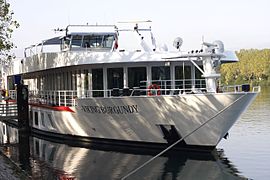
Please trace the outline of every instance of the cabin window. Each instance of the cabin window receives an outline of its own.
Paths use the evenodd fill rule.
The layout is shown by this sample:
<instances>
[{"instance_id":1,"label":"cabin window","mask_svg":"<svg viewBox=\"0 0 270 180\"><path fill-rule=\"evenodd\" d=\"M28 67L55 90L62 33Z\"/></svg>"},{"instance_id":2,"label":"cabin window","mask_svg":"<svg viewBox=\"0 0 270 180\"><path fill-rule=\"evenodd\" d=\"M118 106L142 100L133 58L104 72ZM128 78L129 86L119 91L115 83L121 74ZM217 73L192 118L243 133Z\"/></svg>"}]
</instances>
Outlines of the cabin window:
<instances>
[{"instance_id":1,"label":"cabin window","mask_svg":"<svg viewBox=\"0 0 270 180\"><path fill-rule=\"evenodd\" d=\"M195 70L195 80L196 78L195 83L195 88L206 88L205 78L202 77L203 74L202 73L200 70L199 71L197 67ZM203 66L198 66L202 69L203 69Z\"/></svg>"},{"instance_id":2,"label":"cabin window","mask_svg":"<svg viewBox=\"0 0 270 180\"><path fill-rule=\"evenodd\" d=\"M156 67L152 67L152 84L157 84L159 85L161 89L169 89L171 88L170 73L170 67L168 66L158 66Z\"/></svg>"},{"instance_id":3,"label":"cabin window","mask_svg":"<svg viewBox=\"0 0 270 180\"><path fill-rule=\"evenodd\" d=\"M31 124L30 125L34 124L32 123L33 121L33 111L31 109L29 112L29 116Z\"/></svg>"},{"instance_id":4,"label":"cabin window","mask_svg":"<svg viewBox=\"0 0 270 180\"><path fill-rule=\"evenodd\" d=\"M103 69L92 69L92 85L93 93L93 97L103 97L104 95L103 88L104 90L103 83Z\"/></svg>"},{"instance_id":5,"label":"cabin window","mask_svg":"<svg viewBox=\"0 0 270 180\"><path fill-rule=\"evenodd\" d=\"M186 88L190 89L192 87L191 74L191 66L176 66L175 69L175 87L178 89L186 89Z\"/></svg>"},{"instance_id":6,"label":"cabin window","mask_svg":"<svg viewBox=\"0 0 270 180\"><path fill-rule=\"evenodd\" d=\"M139 86L144 85L145 87L145 83L140 82L142 81L146 81L147 78L146 67L131 67L129 68L128 69L128 84L129 88L137 87L141 87Z\"/></svg>"},{"instance_id":7,"label":"cabin window","mask_svg":"<svg viewBox=\"0 0 270 180\"><path fill-rule=\"evenodd\" d=\"M88 74L88 70L84 70L83 72L85 77L84 76L84 81L82 82L83 84L84 89L82 90L87 90L89 86L89 84L88 77L89 79Z\"/></svg>"},{"instance_id":8,"label":"cabin window","mask_svg":"<svg viewBox=\"0 0 270 180\"><path fill-rule=\"evenodd\" d=\"M46 114L48 115L48 119L50 124L52 128L55 128L55 126L53 122L53 119L51 114Z\"/></svg>"},{"instance_id":9,"label":"cabin window","mask_svg":"<svg viewBox=\"0 0 270 180\"><path fill-rule=\"evenodd\" d=\"M44 118L44 114L45 113L41 112L41 122L42 126L45 126Z\"/></svg>"},{"instance_id":10,"label":"cabin window","mask_svg":"<svg viewBox=\"0 0 270 180\"><path fill-rule=\"evenodd\" d=\"M7 126L3 125L3 135L7 134L6 133L6 127Z\"/></svg>"},{"instance_id":11,"label":"cabin window","mask_svg":"<svg viewBox=\"0 0 270 180\"><path fill-rule=\"evenodd\" d=\"M82 36L78 35L74 35L73 37L72 35L72 39L71 48L77 48L81 47L82 40Z\"/></svg>"},{"instance_id":12,"label":"cabin window","mask_svg":"<svg viewBox=\"0 0 270 180\"><path fill-rule=\"evenodd\" d=\"M39 125L38 118L38 112L36 112L34 113L35 117L34 115L35 119L35 125L38 126Z\"/></svg>"},{"instance_id":13,"label":"cabin window","mask_svg":"<svg viewBox=\"0 0 270 180\"><path fill-rule=\"evenodd\" d=\"M170 67L168 66L160 66L156 67L152 67L152 80L170 80Z\"/></svg>"},{"instance_id":14,"label":"cabin window","mask_svg":"<svg viewBox=\"0 0 270 180\"><path fill-rule=\"evenodd\" d=\"M118 88L121 89L123 88L123 68L108 68L107 71L107 75L108 89Z\"/></svg>"}]
</instances>

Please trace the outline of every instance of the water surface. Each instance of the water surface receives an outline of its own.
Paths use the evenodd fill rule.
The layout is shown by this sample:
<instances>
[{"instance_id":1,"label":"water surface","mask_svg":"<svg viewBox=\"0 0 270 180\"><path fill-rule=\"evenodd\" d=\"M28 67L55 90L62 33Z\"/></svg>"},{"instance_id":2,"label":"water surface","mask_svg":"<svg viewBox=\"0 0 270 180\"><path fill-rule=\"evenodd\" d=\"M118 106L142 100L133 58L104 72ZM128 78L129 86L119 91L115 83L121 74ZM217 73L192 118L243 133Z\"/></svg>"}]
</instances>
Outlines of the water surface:
<instances>
[{"instance_id":1,"label":"water surface","mask_svg":"<svg viewBox=\"0 0 270 180\"><path fill-rule=\"evenodd\" d=\"M266 88L262 88L261 93L257 97L255 101L249 108L236 123L230 131L230 136L228 140L224 140L219 144L217 148L224 150L226 155L230 160L236 167L240 172L240 174L252 179L263 179L268 180L270 177L270 87Z\"/></svg>"}]
</instances>

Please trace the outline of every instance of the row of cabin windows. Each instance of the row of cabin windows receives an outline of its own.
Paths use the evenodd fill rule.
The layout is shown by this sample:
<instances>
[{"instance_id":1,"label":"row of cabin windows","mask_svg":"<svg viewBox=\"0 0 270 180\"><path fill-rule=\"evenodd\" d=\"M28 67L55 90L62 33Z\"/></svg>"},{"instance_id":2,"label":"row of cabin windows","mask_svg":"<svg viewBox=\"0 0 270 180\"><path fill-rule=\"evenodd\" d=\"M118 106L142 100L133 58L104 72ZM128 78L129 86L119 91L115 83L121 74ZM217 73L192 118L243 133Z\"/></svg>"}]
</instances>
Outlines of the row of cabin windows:
<instances>
[{"instance_id":1,"label":"row of cabin windows","mask_svg":"<svg viewBox=\"0 0 270 180\"><path fill-rule=\"evenodd\" d=\"M147 77L146 67L130 67L132 68L128 68L128 87L132 88L133 87L139 87L143 85L141 82L146 81ZM123 88L123 68L107 68L107 73L108 89L118 88L121 89ZM170 74L170 67L163 66L159 66L157 67L152 67L151 71L152 77L152 81L169 80L170 80L171 79ZM175 69L175 79L178 80L182 79L180 80L186 79L190 80L192 76L191 73L191 67L189 66L176 66ZM94 87L99 84L99 88L103 88L103 76L102 69L98 70L93 70L92 72L93 78L94 76L93 83L93 89L99 89ZM201 78L202 73L198 70L196 68L195 75L195 79L201 79L202 77ZM169 81L167 82L170 83Z\"/></svg>"},{"instance_id":2,"label":"row of cabin windows","mask_svg":"<svg viewBox=\"0 0 270 180\"><path fill-rule=\"evenodd\" d=\"M39 122L41 121L41 125L45 127L45 117L43 112L41 112L40 116L40 120L39 117L39 112L35 111L34 112L34 117L33 115L33 111L30 111L30 119L34 124L35 126L39 126ZM55 126L53 122L52 115L48 113L46 113L46 114L48 118L48 122L49 126L52 126L50 127L55 128Z\"/></svg>"},{"instance_id":3,"label":"row of cabin windows","mask_svg":"<svg viewBox=\"0 0 270 180\"><path fill-rule=\"evenodd\" d=\"M145 67L129 67L128 70L128 87L131 88L137 87L142 88L146 88L147 71ZM171 82L167 81L166 83L160 84L160 80L164 81L165 80L171 80L170 67L164 66L158 66L156 67L152 67L151 71L152 77L152 82L160 85L161 89L170 88ZM192 78L191 66L175 66L175 80L181 80L186 79L186 81L175 81L176 88L191 88L191 76ZM107 88L110 89L116 88L123 89L123 81L124 77L123 68L107 68ZM103 69L92 69L92 84L93 90L103 90ZM195 72L195 79L201 79L202 73L196 69ZM94 92L94 96L103 96L103 92ZM195 82L196 85L201 82Z\"/></svg>"},{"instance_id":4,"label":"row of cabin windows","mask_svg":"<svg viewBox=\"0 0 270 180\"><path fill-rule=\"evenodd\" d=\"M39 89L58 90L76 90L79 85L81 88L87 90L90 84L93 90L104 90L104 78L103 69L101 68L99 69L92 69L92 81L89 85L88 70L79 71L75 72L68 72L56 75L52 74L50 79L45 78L44 82L41 77L43 86L41 84L41 80ZM133 87L146 88L147 72L147 67L127 67L127 73L128 79L127 86L132 89ZM175 87L180 89L185 88L191 88L191 83L192 73L191 66L175 66L175 75L174 79L179 80L187 79L184 81L175 81ZM116 88L123 89L124 85L124 68L107 68L107 89L111 89ZM165 84L159 84L161 79L163 81L172 79L170 71L170 67L166 66L155 66L151 68L151 73L152 75L151 80L155 83L160 85L162 89L167 89L171 87L164 87ZM201 72L196 69L195 72L195 79L201 79ZM83 82L78 82L78 78L81 74L81 73L85 75ZM94 92L94 96L102 96L103 92ZM170 86L172 82L167 81L165 86ZM53 78L56 76L58 78Z\"/></svg>"}]
</instances>

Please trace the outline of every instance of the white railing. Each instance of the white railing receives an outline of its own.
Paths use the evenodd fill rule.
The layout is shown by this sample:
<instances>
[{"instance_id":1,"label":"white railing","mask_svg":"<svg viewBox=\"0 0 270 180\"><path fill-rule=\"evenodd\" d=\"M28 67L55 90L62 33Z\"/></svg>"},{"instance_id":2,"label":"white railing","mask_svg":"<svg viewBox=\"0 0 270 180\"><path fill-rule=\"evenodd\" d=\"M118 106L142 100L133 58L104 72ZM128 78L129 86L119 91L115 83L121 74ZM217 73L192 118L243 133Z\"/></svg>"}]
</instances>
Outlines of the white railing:
<instances>
[{"instance_id":1,"label":"white railing","mask_svg":"<svg viewBox=\"0 0 270 180\"><path fill-rule=\"evenodd\" d=\"M74 106L75 104L75 100L77 97L77 91L29 91L29 103L40 104L47 104L53 106Z\"/></svg>"},{"instance_id":2,"label":"white railing","mask_svg":"<svg viewBox=\"0 0 270 180\"><path fill-rule=\"evenodd\" d=\"M206 84L205 79L185 79L183 80L152 80L148 83L152 84L156 84L160 86L161 88L166 89L180 89L185 90L186 88L188 92L191 88L206 88ZM141 87L141 88L147 88L147 81L140 81Z\"/></svg>"},{"instance_id":3,"label":"white railing","mask_svg":"<svg viewBox=\"0 0 270 180\"><path fill-rule=\"evenodd\" d=\"M82 91L72 90L63 90L41 91L29 91L29 103L40 104L44 104L52 106L77 106L77 98L85 98L108 97L131 96L148 96L171 95L192 94L196 94L207 93L204 80L179 80L174 81L168 80L157 80L151 82L153 86L146 86L146 81L142 81L140 87L135 87L131 89L127 88L122 89L116 88L111 89L107 90L86 90ZM242 85L224 86L222 88L218 88L217 93L228 92L250 92L250 86L246 84ZM9 93L9 99L16 99L16 91L12 89ZM260 92L260 86L256 86L252 88L252 92ZM187 83L192 81L198 83Z\"/></svg>"},{"instance_id":4,"label":"white railing","mask_svg":"<svg viewBox=\"0 0 270 180\"><path fill-rule=\"evenodd\" d=\"M233 85L223 86L220 88L220 92L250 92L250 91L252 92L260 92L261 91L261 87L259 86L254 86L252 87L252 91L250 86L249 84L243 84L241 85Z\"/></svg>"},{"instance_id":5,"label":"white railing","mask_svg":"<svg viewBox=\"0 0 270 180\"><path fill-rule=\"evenodd\" d=\"M112 92L112 90L87 90L83 91L69 90L54 90L50 91L29 91L29 103L40 104L46 104L52 106L76 106L77 104L77 98L99 97L110 97Z\"/></svg>"},{"instance_id":6,"label":"white railing","mask_svg":"<svg viewBox=\"0 0 270 180\"><path fill-rule=\"evenodd\" d=\"M252 92L261 92L261 86L255 86L252 88Z\"/></svg>"}]
</instances>

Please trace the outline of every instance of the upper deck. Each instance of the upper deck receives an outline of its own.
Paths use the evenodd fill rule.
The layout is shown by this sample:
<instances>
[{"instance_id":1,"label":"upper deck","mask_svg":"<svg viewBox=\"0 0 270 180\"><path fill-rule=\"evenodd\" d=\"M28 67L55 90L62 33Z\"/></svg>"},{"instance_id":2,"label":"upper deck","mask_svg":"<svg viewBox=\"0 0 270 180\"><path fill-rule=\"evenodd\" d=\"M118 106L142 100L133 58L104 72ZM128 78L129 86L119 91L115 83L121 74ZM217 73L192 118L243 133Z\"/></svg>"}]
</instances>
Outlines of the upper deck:
<instances>
[{"instance_id":1,"label":"upper deck","mask_svg":"<svg viewBox=\"0 0 270 180\"><path fill-rule=\"evenodd\" d=\"M184 61L201 61L203 57L209 56L218 57L221 62L236 62L238 59L234 52L225 51L220 54L219 47L209 48L211 45L218 46L219 44L204 43L206 49L192 50L186 53L179 50L175 51L169 51L165 48L158 48L156 44L156 39L151 31L151 27L148 27L148 22L141 27L136 23L131 26L119 28L114 25L70 25L65 29L57 29L56 31L64 32L64 35L52 38L32 46L25 48L25 57L19 65L19 72L11 69L9 74L18 74L44 70L48 69L87 64L125 63L148 62L161 62ZM179 49L182 43L182 39L180 45L177 41Z\"/></svg>"}]
</instances>

